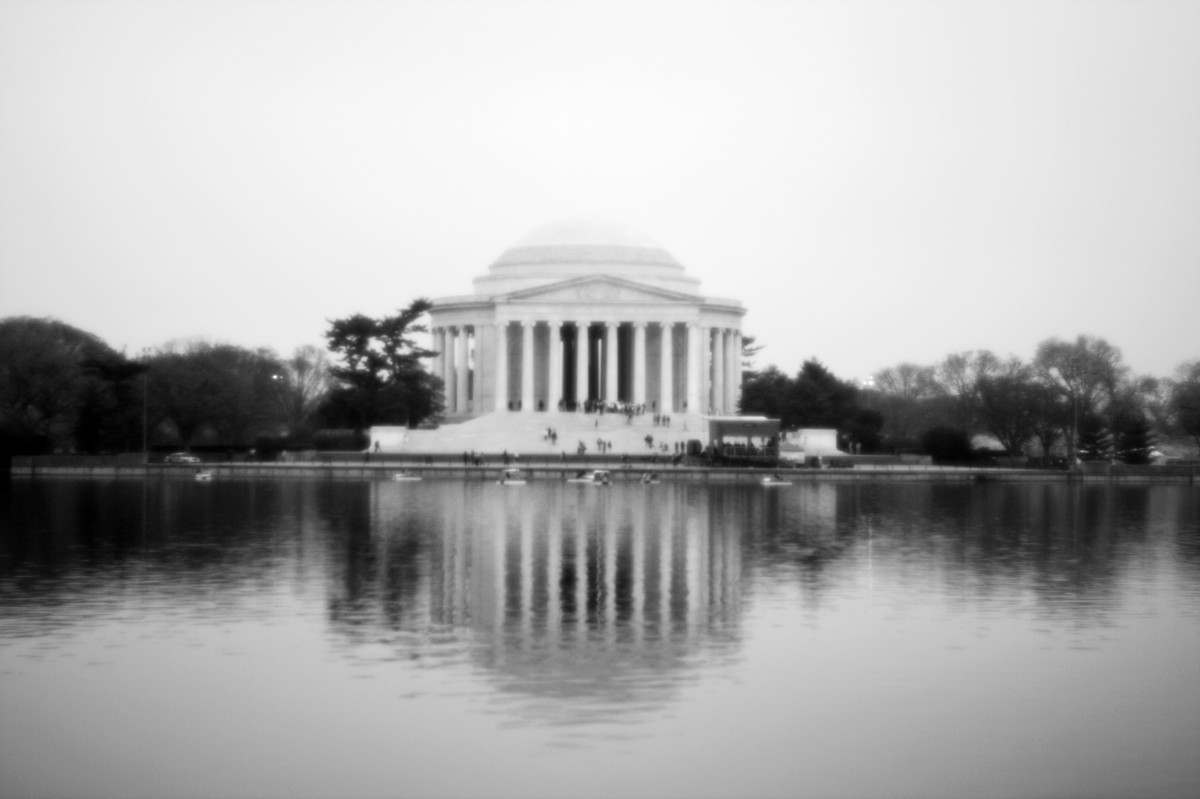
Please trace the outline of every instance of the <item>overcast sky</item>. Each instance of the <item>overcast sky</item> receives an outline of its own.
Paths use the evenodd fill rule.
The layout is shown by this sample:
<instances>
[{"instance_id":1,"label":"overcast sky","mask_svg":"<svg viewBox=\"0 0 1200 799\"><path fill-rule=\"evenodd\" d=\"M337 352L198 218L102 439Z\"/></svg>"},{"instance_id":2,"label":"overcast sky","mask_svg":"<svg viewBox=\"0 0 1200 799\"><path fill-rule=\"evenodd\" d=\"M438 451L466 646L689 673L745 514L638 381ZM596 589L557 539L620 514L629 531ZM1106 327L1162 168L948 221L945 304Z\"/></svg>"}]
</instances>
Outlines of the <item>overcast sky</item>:
<instances>
[{"instance_id":1,"label":"overcast sky","mask_svg":"<svg viewBox=\"0 0 1200 799\"><path fill-rule=\"evenodd\" d=\"M902 361L932 364L953 351L984 348L1029 359L1041 339L1093 333L1119 347L1136 372L1165 376L1200 348L1200 2L636 2L140 2L0 0L0 315L55 316L130 352L194 336L281 351L321 341L328 317L388 313L416 298L462 294L501 252L542 222L584 213L637 227L675 255L710 295L739 298L748 309L743 330L767 345L757 361L792 371L814 356L843 378L861 378Z\"/></svg>"}]
</instances>

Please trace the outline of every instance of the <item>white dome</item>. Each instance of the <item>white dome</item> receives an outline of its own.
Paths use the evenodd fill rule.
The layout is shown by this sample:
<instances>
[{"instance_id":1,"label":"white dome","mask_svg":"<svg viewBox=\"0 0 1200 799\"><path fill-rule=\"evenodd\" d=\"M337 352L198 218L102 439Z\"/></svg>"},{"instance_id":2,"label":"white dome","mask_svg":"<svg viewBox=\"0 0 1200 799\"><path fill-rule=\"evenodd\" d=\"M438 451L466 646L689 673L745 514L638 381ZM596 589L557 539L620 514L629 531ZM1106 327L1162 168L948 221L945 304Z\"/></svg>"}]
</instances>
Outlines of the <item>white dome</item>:
<instances>
[{"instance_id":1,"label":"white dome","mask_svg":"<svg viewBox=\"0 0 1200 799\"><path fill-rule=\"evenodd\" d=\"M475 280L476 293L494 295L596 274L610 275L686 293L698 293L699 281L684 274L684 268L664 249L641 231L614 223L586 218L569 218L544 224L527 234L499 256L490 266L488 274Z\"/></svg>"},{"instance_id":2,"label":"white dome","mask_svg":"<svg viewBox=\"0 0 1200 799\"><path fill-rule=\"evenodd\" d=\"M661 250L657 242L639 230L608 221L583 217L576 217L552 221L535 228L513 245L513 249L533 247L583 246L595 246Z\"/></svg>"}]
</instances>

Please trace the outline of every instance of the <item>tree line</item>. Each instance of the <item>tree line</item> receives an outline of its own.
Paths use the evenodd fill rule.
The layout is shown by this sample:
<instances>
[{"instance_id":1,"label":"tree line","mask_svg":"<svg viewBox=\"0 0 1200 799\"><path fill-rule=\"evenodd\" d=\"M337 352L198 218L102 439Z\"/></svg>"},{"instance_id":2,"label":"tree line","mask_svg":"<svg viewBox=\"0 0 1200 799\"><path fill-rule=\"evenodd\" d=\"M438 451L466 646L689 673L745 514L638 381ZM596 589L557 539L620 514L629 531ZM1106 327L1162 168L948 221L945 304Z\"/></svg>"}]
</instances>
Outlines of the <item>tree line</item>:
<instances>
[{"instance_id":1,"label":"tree line","mask_svg":"<svg viewBox=\"0 0 1200 799\"><path fill-rule=\"evenodd\" d=\"M434 353L416 343L432 303L421 297L393 314L375 318L360 314L329 320L324 348L304 345L285 358L271 350L198 340L174 342L133 355L115 350L97 336L57 320L22 317L0 318L0 449L12 452L135 452L162 446L310 446L334 430L359 431L380 424L415 426L442 413L442 385L423 365ZM1073 452L1084 458L1144 461L1156 441L1188 439L1200 447L1200 359L1181 364L1170 379L1136 375L1123 363L1120 351L1101 338L1080 335L1075 341L1052 339L1042 342L1029 362L984 350L951 354L934 365L899 364L882 370L863 386L836 377L816 359L804 362L794 377L773 366L757 371L749 361L763 348L749 335L744 342L744 379L740 410L781 419L784 430L812 427L836 428L845 449L864 452L934 452L948 458L970 457L970 435L987 432L1009 453L1064 458Z\"/></svg>"},{"instance_id":2,"label":"tree line","mask_svg":"<svg viewBox=\"0 0 1200 799\"><path fill-rule=\"evenodd\" d=\"M862 442L868 451L925 452L953 461L972 458L972 434L987 433L1009 454L1068 460L1073 452L1081 460L1119 459L1129 463L1147 463L1156 444L1176 440L1200 446L1200 359L1180 364L1172 378L1135 375L1123 361L1120 351L1102 338L1082 335L1070 342L1053 337L1040 343L1032 360L999 356L988 350L953 353L934 365L901 364L881 370L865 385L856 387L827 376L815 382L813 362L806 363L794 380L773 369L748 374L743 393L743 411L774 411L788 426L835 427L843 431L856 431L855 423L880 421L876 436L852 432L846 437ZM816 408L810 408L814 385L832 380L842 387Z\"/></svg>"},{"instance_id":3,"label":"tree line","mask_svg":"<svg viewBox=\"0 0 1200 799\"><path fill-rule=\"evenodd\" d=\"M0 319L0 449L13 453L70 452L99 453L136 452L156 447L220 446L229 448L311 446L330 430L362 430L374 424L416 424L440 412L440 382L421 367L421 361L435 354L416 345L414 335L425 330L418 320L429 310L429 300L419 299L390 317L372 318L361 315L331 320L325 335L328 349L309 345L297 348L286 358L267 348L254 349L203 340L174 341L135 355L117 351L95 335L55 319L16 317ZM341 443L353 446L349 436L339 436Z\"/></svg>"}]
</instances>

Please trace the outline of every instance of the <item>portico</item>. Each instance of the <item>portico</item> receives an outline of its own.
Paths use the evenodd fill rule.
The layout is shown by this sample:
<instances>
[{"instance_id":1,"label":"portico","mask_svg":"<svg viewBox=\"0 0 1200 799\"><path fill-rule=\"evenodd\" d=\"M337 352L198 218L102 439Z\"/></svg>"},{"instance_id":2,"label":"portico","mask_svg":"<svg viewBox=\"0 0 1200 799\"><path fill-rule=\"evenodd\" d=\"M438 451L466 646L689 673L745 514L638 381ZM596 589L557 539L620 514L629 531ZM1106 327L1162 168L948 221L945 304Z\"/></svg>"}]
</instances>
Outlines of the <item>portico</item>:
<instances>
[{"instance_id":1,"label":"portico","mask_svg":"<svg viewBox=\"0 0 1200 799\"><path fill-rule=\"evenodd\" d=\"M735 413L741 385L741 321L744 310L739 302L700 296L697 284L669 254L638 233L590 221L570 220L541 227L502 255L476 283L476 294L436 299L431 314L432 349L439 353L432 368L444 383L447 416L471 417L494 411L530 413L551 410L579 410L596 404L641 406L650 413Z\"/></svg>"}]
</instances>

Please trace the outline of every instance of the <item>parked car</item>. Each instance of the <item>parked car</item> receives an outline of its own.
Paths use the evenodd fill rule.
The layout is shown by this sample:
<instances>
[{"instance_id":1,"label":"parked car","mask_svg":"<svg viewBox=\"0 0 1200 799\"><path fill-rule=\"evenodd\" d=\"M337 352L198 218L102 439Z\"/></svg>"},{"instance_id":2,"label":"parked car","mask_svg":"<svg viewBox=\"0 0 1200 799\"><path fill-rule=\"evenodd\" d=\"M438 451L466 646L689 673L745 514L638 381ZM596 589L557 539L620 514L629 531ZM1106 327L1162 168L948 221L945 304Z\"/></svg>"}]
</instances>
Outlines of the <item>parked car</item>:
<instances>
[{"instance_id":1,"label":"parked car","mask_svg":"<svg viewBox=\"0 0 1200 799\"><path fill-rule=\"evenodd\" d=\"M201 462L198 457L186 452L177 452L169 454L164 461L169 464L197 464Z\"/></svg>"}]
</instances>

